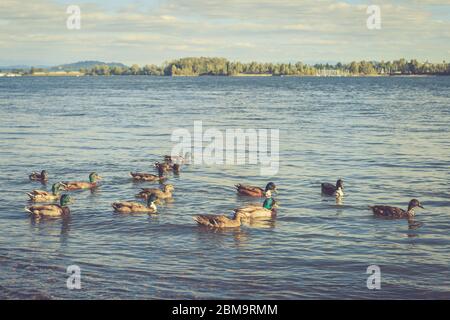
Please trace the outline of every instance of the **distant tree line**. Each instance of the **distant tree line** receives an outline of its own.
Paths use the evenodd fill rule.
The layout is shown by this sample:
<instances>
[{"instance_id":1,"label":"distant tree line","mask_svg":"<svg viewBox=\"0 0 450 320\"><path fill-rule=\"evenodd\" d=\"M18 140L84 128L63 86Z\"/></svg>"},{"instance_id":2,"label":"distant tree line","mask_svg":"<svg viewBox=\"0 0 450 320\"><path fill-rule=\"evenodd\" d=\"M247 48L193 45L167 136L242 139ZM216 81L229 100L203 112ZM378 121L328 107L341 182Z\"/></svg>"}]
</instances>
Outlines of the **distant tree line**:
<instances>
[{"instance_id":1,"label":"distant tree line","mask_svg":"<svg viewBox=\"0 0 450 320\"><path fill-rule=\"evenodd\" d=\"M139 75L162 76L199 76L203 75L228 76L247 74L266 75L283 76L305 76L328 75L446 75L450 75L450 63L445 62L440 63L420 62L415 59L408 61L404 59L384 62L368 61L354 61L350 63L322 64L309 65L301 62L291 63L264 63L252 62L248 63L236 62L231 62L224 58L194 57L183 58L167 62L160 66L152 64L141 67L135 64L130 67L120 66L97 65L91 68L83 68L78 71L87 75ZM33 73L34 69L29 71Z\"/></svg>"}]
</instances>

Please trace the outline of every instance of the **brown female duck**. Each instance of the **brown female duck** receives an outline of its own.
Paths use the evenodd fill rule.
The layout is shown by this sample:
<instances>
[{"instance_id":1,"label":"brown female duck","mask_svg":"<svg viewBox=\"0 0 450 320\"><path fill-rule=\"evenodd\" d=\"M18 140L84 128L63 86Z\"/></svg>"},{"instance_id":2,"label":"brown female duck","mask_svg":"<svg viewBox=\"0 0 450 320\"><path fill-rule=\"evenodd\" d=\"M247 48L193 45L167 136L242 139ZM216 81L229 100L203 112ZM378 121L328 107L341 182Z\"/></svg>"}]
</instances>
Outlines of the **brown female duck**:
<instances>
[{"instance_id":1,"label":"brown female duck","mask_svg":"<svg viewBox=\"0 0 450 320\"><path fill-rule=\"evenodd\" d=\"M133 202L121 201L123 202L116 202L112 204L112 206L116 212L123 213L157 213L157 208L155 204L156 198L156 196L152 194L148 197L146 205L141 203Z\"/></svg>"},{"instance_id":2,"label":"brown female duck","mask_svg":"<svg viewBox=\"0 0 450 320\"><path fill-rule=\"evenodd\" d=\"M237 212L232 219L229 218L224 215L199 215L193 216L194 221L196 221L200 225L212 228L235 228L241 226L241 220L245 218L242 213Z\"/></svg>"},{"instance_id":3,"label":"brown female duck","mask_svg":"<svg viewBox=\"0 0 450 320\"><path fill-rule=\"evenodd\" d=\"M172 191L174 191L174 186L170 184L166 184L168 185L164 185L163 190L156 188L144 188L140 189L143 190L137 194L136 197L146 199L151 195L155 195L157 199L167 199L172 198Z\"/></svg>"},{"instance_id":4,"label":"brown female duck","mask_svg":"<svg viewBox=\"0 0 450 320\"><path fill-rule=\"evenodd\" d=\"M39 181L44 182L48 181L48 174L46 170L42 170L41 173L34 172L34 171L29 175L29 179L33 181Z\"/></svg>"},{"instance_id":5,"label":"brown female duck","mask_svg":"<svg viewBox=\"0 0 450 320\"><path fill-rule=\"evenodd\" d=\"M421 203L416 199L412 199L409 203L407 210L404 210L400 208L396 207L382 205L370 206L369 207L373 212L375 216L382 217L392 218L396 219L401 218L413 218L415 215L414 209L418 207L424 209Z\"/></svg>"}]
</instances>

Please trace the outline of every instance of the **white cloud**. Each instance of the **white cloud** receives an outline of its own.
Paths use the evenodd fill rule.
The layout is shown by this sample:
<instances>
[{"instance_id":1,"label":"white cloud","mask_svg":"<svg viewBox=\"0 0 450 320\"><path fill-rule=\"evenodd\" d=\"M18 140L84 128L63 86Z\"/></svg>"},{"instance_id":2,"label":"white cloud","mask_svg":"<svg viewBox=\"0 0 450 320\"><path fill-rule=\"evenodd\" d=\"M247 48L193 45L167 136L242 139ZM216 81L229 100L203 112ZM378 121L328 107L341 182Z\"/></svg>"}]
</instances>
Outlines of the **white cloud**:
<instances>
[{"instance_id":1,"label":"white cloud","mask_svg":"<svg viewBox=\"0 0 450 320\"><path fill-rule=\"evenodd\" d=\"M1 0L0 5L0 47L2 51L2 64L13 58L29 61L38 57L68 61L92 58L104 60L123 61L127 63L159 63L169 58L195 53L230 57L245 60L294 60L299 58L310 60L348 61L354 59L392 59L401 56L440 61L448 55L450 43L450 21L441 18L436 20L427 5L447 5L450 1L399 1L378 0L382 11L382 30L372 31L366 28L366 5L330 0L168 0L151 9L128 5L116 10L105 10L94 4L81 4L82 18L81 31L66 30L66 19L65 6L49 0L36 0L24 3L18 0ZM42 63L58 63L62 61L47 60Z\"/></svg>"}]
</instances>

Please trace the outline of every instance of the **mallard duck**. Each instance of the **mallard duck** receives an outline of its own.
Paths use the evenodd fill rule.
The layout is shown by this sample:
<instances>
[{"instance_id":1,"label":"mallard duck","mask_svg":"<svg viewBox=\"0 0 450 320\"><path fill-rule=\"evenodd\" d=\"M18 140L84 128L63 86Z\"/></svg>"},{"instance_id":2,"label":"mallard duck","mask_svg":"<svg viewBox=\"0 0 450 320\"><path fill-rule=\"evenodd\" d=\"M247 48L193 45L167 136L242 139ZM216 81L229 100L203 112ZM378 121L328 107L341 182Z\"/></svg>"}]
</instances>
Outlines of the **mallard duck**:
<instances>
[{"instance_id":1,"label":"mallard duck","mask_svg":"<svg viewBox=\"0 0 450 320\"><path fill-rule=\"evenodd\" d=\"M271 197L272 198L266 198L262 206L258 204L253 204L245 206L240 208L234 209L235 214L240 214L246 218L268 218L273 217L276 213L276 208L278 207L275 200Z\"/></svg>"},{"instance_id":2,"label":"mallard duck","mask_svg":"<svg viewBox=\"0 0 450 320\"><path fill-rule=\"evenodd\" d=\"M194 221L196 221L200 225L212 228L233 228L241 226L241 220L245 217L240 213L236 213L232 219L229 218L224 215L199 215L193 216Z\"/></svg>"},{"instance_id":3,"label":"mallard duck","mask_svg":"<svg viewBox=\"0 0 450 320\"><path fill-rule=\"evenodd\" d=\"M254 186L239 184L235 185L236 188L239 195L249 196L254 197L266 197L270 198L272 194L272 191L276 192L276 186L273 182L269 182L266 186L264 190L261 188Z\"/></svg>"},{"instance_id":4,"label":"mallard duck","mask_svg":"<svg viewBox=\"0 0 450 320\"><path fill-rule=\"evenodd\" d=\"M123 213L157 213L157 208L155 204L156 199L157 201L156 195L152 194L148 197L147 201L147 205L141 203L133 202L116 202L112 204L112 206L116 212Z\"/></svg>"},{"instance_id":5,"label":"mallard duck","mask_svg":"<svg viewBox=\"0 0 450 320\"><path fill-rule=\"evenodd\" d=\"M41 173L33 172L29 175L29 179L35 181L39 181L43 182L48 181L48 172L46 170L42 170Z\"/></svg>"},{"instance_id":6,"label":"mallard duck","mask_svg":"<svg viewBox=\"0 0 450 320\"><path fill-rule=\"evenodd\" d=\"M340 188L341 190L339 191L343 197L343 192L344 186L343 188L343 183L342 179L338 179L340 180L337 180L336 185L334 185L330 183L322 183L321 186L321 190L323 195L331 196L335 195L336 191Z\"/></svg>"},{"instance_id":7,"label":"mallard duck","mask_svg":"<svg viewBox=\"0 0 450 320\"><path fill-rule=\"evenodd\" d=\"M136 197L141 198L147 199L151 194L155 195L157 199L165 199L172 198L172 191L174 191L174 186L170 184L166 184L168 185L164 185L163 190L156 188L144 188L140 189L143 190L137 194Z\"/></svg>"},{"instance_id":8,"label":"mallard duck","mask_svg":"<svg viewBox=\"0 0 450 320\"><path fill-rule=\"evenodd\" d=\"M63 183L59 182L52 185L52 192L50 192L39 190L34 190L31 192L26 194L30 197L30 201L37 202L39 202L56 201L60 199L60 196L59 191L64 190L66 186Z\"/></svg>"},{"instance_id":9,"label":"mallard duck","mask_svg":"<svg viewBox=\"0 0 450 320\"><path fill-rule=\"evenodd\" d=\"M25 210L33 215L38 217L45 216L59 216L66 215L70 214L70 209L66 206L72 202L71 197L67 194L63 194L60 199L60 204L35 205L35 206L26 207Z\"/></svg>"},{"instance_id":10,"label":"mallard duck","mask_svg":"<svg viewBox=\"0 0 450 320\"><path fill-rule=\"evenodd\" d=\"M130 172L130 176L131 176L133 180L138 181L162 181L167 179L162 172L158 172L160 173L157 175L152 174L148 173L136 172Z\"/></svg>"},{"instance_id":11,"label":"mallard duck","mask_svg":"<svg viewBox=\"0 0 450 320\"><path fill-rule=\"evenodd\" d=\"M98 180L100 180L103 178L96 173L97 172L92 172L89 176L89 182L77 182L79 181L71 182L63 182L66 191L71 191L75 190L88 189L94 188L98 186Z\"/></svg>"},{"instance_id":12,"label":"mallard duck","mask_svg":"<svg viewBox=\"0 0 450 320\"><path fill-rule=\"evenodd\" d=\"M369 206L369 208L373 211L374 215L381 217L398 218L413 218L415 215L414 209L418 207L424 209L424 208L421 204L418 199L412 199L409 203L408 207L406 211L400 208L396 207L380 205L373 206Z\"/></svg>"}]
</instances>

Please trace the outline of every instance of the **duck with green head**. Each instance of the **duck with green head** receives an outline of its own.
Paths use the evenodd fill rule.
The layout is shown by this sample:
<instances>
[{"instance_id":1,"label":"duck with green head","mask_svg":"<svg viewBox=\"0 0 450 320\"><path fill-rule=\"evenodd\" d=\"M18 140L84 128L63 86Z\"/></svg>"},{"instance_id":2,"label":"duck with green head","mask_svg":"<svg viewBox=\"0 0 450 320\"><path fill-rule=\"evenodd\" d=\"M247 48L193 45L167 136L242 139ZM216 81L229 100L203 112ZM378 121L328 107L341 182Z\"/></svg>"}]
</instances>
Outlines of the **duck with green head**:
<instances>
[{"instance_id":1,"label":"duck with green head","mask_svg":"<svg viewBox=\"0 0 450 320\"><path fill-rule=\"evenodd\" d=\"M267 197L264 201L262 205L258 204L252 204L242 207L234 209L235 214L240 213L243 217L255 219L256 218L268 218L272 217L276 215L276 208L278 208L278 204L277 204L276 200L271 197Z\"/></svg>"},{"instance_id":2,"label":"duck with green head","mask_svg":"<svg viewBox=\"0 0 450 320\"><path fill-rule=\"evenodd\" d=\"M146 205L144 204L136 202L125 202L127 201L117 202L113 203L112 206L115 212L124 213L157 213L157 208L155 204L155 202L157 199L156 195L152 194L148 197Z\"/></svg>"},{"instance_id":3,"label":"duck with green head","mask_svg":"<svg viewBox=\"0 0 450 320\"><path fill-rule=\"evenodd\" d=\"M79 181L71 182L63 182L65 190L70 191L75 190L90 189L94 188L98 186L98 181L102 179L103 178L96 173L97 172L92 172L89 176L89 182L77 182Z\"/></svg>"},{"instance_id":4,"label":"duck with green head","mask_svg":"<svg viewBox=\"0 0 450 320\"><path fill-rule=\"evenodd\" d=\"M27 193L30 199L29 200L33 202L39 202L58 201L60 198L60 191L65 190L65 186L63 182L59 182L52 185L52 190L51 192L40 190L34 190L31 192Z\"/></svg>"},{"instance_id":5,"label":"duck with green head","mask_svg":"<svg viewBox=\"0 0 450 320\"><path fill-rule=\"evenodd\" d=\"M37 205L28 207L24 209L32 215L38 217L45 216L52 217L66 215L70 214L70 210L68 204L72 203L72 200L70 196L66 194L63 194L60 199L60 204Z\"/></svg>"}]
</instances>

